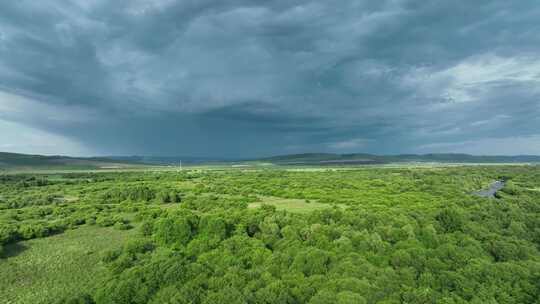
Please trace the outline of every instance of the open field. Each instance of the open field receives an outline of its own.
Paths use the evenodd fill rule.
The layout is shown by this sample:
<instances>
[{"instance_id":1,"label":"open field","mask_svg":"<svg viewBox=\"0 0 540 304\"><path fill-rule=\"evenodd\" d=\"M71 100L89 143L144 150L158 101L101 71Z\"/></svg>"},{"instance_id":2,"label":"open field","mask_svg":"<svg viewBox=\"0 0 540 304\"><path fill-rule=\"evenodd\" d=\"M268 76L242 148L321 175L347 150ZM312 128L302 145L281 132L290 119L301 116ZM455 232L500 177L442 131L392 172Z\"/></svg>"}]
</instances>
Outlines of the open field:
<instances>
[{"instance_id":1,"label":"open field","mask_svg":"<svg viewBox=\"0 0 540 304\"><path fill-rule=\"evenodd\" d=\"M540 190L540 169L535 166L423 166L309 167L226 168L216 167L176 170L46 172L0 175L0 298L8 303L330 303L535 303L539 296L540 266ZM496 180L506 180L505 186L492 198L483 198L472 194L489 187Z\"/></svg>"},{"instance_id":2,"label":"open field","mask_svg":"<svg viewBox=\"0 0 540 304\"><path fill-rule=\"evenodd\" d=\"M119 248L133 235L135 230L123 231L92 226L86 226L73 230L69 230L64 233L44 238L33 239L8 245L4 249L6 258L0 260L0 298L3 303L48 303L60 298L91 292L104 274L105 268L100 261L102 251L114 248Z\"/></svg>"},{"instance_id":3,"label":"open field","mask_svg":"<svg viewBox=\"0 0 540 304\"><path fill-rule=\"evenodd\" d=\"M316 202L312 202L308 200L294 199L288 199L284 198L264 196L260 198L260 201L251 203L248 206L248 208L259 208L264 204L274 206L278 210L285 210L290 212L301 213L307 213L312 211L324 209L333 207L328 204L323 204Z\"/></svg>"}]
</instances>

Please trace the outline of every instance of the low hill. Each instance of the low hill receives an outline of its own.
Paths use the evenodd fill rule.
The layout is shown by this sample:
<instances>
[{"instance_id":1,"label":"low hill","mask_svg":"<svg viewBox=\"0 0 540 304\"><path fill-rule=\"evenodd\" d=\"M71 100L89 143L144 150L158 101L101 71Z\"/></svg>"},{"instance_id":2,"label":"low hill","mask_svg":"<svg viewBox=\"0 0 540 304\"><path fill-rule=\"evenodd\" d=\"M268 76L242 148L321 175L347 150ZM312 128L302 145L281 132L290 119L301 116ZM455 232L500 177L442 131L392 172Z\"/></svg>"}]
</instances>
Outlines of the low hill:
<instances>
[{"instance_id":1,"label":"low hill","mask_svg":"<svg viewBox=\"0 0 540 304\"><path fill-rule=\"evenodd\" d=\"M416 162L423 163L540 163L540 156L525 155L515 156L480 156L464 154L426 154L420 155L412 154L390 155L378 155L361 153L345 154L323 153L310 153L283 155L257 159L246 160L210 158L184 157L127 156L89 157L47 156L0 152L0 170L43 170L47 169L58 170L75 170L116 169L140 167L150 165L154 166L159 165L169 166L181 164L190 165L217 165L242 164L256 162L261 162L279 165L360 165L400 163L412 163Z\"/></svg>"},{"instance_id":2,"label":"low hill","mask_svg":"<svg viewBox=\"0 0 540 304\"><path fill-rule=\"evenodd\" d=\"M304 154L299 154L283 155L260 159L260 161L268 162L276 164L301 165L306 164L334 164L338 163L349 164L374 164L385 163L388 161L382 156L367 154L344 154L322 153L306 153Z\"/></svg>"},{"instance_id":3,"label":"low hill","mask_svg":"<svg viewBox=\"0 0 540 304\"><path fill-rule=\"evenodd\" d=\"M321 153L307 153L303 154L299 154L283 155L259 159L258 161L268 162L280 165L303 165L346 164L381 164L392 163L415 162L458 163L540 163L540 156L529 155L507 156L481 156L465 154L456 154L452 153L440 154L412 154L390 155L378 155L361 153L345 154Z\"/></svg>"},{"instance_id":4,"label":"low hill","mask_svg":"<svg viewBox=\"0 0 540 304\"><path fill-rule=\"evenodd\" d=\"M236 162L242 160L237 158L231 158L205 157L182 156L108 156L105 158L112 160L123 162L138 163L156 165L164 165L171 166L186 165L209 164L224 164Z\"/></svg>"},{"instance_id":5,"label":"low hill","mask_svg":"<svg viewBox=\"0 0 540 304\"><path fill-rule=\"evenodd\" d=\"M52 156L34 155L14 153L0 152L0 170L16 170L39 169L61 169L65 170L76 169L111 169L132 167L140 165L140 163L115 160L107 158L93 157L86 158L78 157L56 156Z\"/></svg>"}]
</instances>

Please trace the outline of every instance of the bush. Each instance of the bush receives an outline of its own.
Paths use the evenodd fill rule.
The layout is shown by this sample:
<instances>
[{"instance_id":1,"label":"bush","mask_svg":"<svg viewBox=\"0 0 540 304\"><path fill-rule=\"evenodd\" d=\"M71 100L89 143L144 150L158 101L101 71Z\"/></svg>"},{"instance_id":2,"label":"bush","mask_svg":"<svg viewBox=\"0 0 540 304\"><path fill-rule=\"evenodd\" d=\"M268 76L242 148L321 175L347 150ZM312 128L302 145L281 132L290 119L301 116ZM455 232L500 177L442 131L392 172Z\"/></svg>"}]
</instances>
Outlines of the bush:
<instances>
[{"instance_id":1,"label":"bush","mask_svg":"<svg viewBox=\"0 0 540 304\"><path fill-rule=\"evenodd\" d=\"M140 231L141 235L145 236L149 236L152 235L154 227L154 226L153 222L149 221L143 221L140 227Z\"/></svg>"},{"instance_id":2,"label":"bush","mask_svg":"<svg viewBox=\"0 0 540 304\"><path fill-rule=\"evenodd\" d=\"M464 221L463 217L459 211L455 208L446 208L435 217L445 232L449 233L457 231L461 229Z\"/></svg>"},{"instance_id":3,"label":"bush","mask_svg":"<svg viewBox=\"0 0 540 304\"><path fill-rule=\"evenodd\" d=\"M6 226L8 225L4 226L0 226L0 244L5 244L16 241L20 238L20 236L18 232L16 227L12 226Z\"/></svg>"},{"instance_id":4,"label":"bush","mask_svg":"<svg viewBox=\"0 0 540 304\"><path fill-rule=\"evenodd\" d=\"M46 226L42 224L36 223L29 223L31 224L26 224L22 226L19 228L19 232L21 236L23 239L27 239L38 238L48 236L52 234L52 231Z\"/></svg>"},{"instance_id":5,"label":"bush","mask_svg":"<svg viewBox=\"0 0 540 304\"><path fill-rule=\"evenodd\" d=\"M81 225L85 224L86 220L83 216L73 216L68 219L69 223L70 226L73 227L80 225Z\"/></svg>"},{"instance_id":6,"label":"bush","mask_svg":"<svg viewBox=\"0 0 540 304\"><path fill-rule=\"evenodd\" d=\"M121 216L117 215L113 217L114 224L115 223L122 223L126 224L130 221Z\"/></svg>"},{"instance_id":7,"label":"bush","mask_svg":"<svg viewBox=\"0 0 540 304\"><path fill-rule=\"evenodd\" d=\"M133 228L130 224L122 222L118 221L120 222L116 222L113 227L118 230L128 230L132 228Z\"/></svg>"},{"instance_id":8,"label":"bush","mask_svg":"<svg viewBox=\"0 0 540 304\"><path fill-rule=\"evenodd\" d=\"M175 191L167 190L162 190L158 195L158 200L163 203L180 203L182 199L181 194Z\"/></svg>"},{"instance_id":9,"label":"bush","mask_svg":"<svg viewBox=\"0 0 540 304\"><path fill-rule=\"evenodd\" d=\"M510 195L518 195L520 191L518 186L514 183L512 181L508 181L505 185L500 191Z\"/></svg>"},{"instance_id":10,"label":"bush","mask_svg":"<svg viewBox=\"0 0 540 304\"><path fill-rule=\"evenodd\" d=\"M96 220L96 224L99 226L103 227L107 227L111 226L115 224L115 220L113 218L106 216L99 216Z\"/></svg>"},{"instance_id":11,"label":"bush","mask_svg":"<svg viewBox=\"0 0 540 304\"><path fill-rule=\"evenodd\" d=\"M122 251L118 249L113 249L115 250L107 250L103 252L101 259L102 262L106 263L110 263L117 259L120 255L121 255Z\"/></svg>"},{"instance_id":12,"label":"bush","mask_svg":"<svg viewBox=\"0 0 540 304\"><path fill-rule=\"evenodd\" d=\"M176 218L168 218L162 219L157 222L154 236L156 241L161 244L166 245L184 245L188 243L191 238L192 234L190 223L187 219L182 217Z\"/></svg>"},{"instance_id":13,"label":"bush","mask_svg":"<svg viewBox=\"0 0 540 304\"><path fill-rule=\"evenodd\" d=\"M130 255L139 254L145 253L153 250L155 246L154 245L153 243L147 240L141 239L136 239L130 241L124 245L123 249L123 253Z\"/></svg>"}]
</instances>

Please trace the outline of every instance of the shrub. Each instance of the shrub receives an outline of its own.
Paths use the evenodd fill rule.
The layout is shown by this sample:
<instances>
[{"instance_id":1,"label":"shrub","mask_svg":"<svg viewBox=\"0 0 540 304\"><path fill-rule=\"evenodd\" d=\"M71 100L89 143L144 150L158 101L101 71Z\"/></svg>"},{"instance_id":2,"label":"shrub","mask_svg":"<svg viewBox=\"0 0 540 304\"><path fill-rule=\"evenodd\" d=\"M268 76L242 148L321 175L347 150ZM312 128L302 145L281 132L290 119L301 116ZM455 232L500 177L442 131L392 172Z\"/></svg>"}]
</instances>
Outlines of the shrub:
<instances>
[{"instance_id":1,"label":"shrub","mask_svg":"<svg viewBox=\"0 0 540 304\"><path fill-rule=\"evenodd\" d=\"M147 221L142 222L141 226L140 227L140 231L141 235L145 236L149 236L152 235L154 227L154 226L153 222L147 220Z\"/></svg>"},{"instance_id":2,"label":"shrub","mask_svg":"<svg viewBox=\"0 0 540 304\"><path fill-rule=\"evenodd\" d=\"M123 217L119 215L117 215L112 218L112 219L114 222L115 223L122 223L126 224L129 223L129 220L128 220Z\"/></svg>"},{"instance_id":3,"label":"shrub","mask_svg":"<svg viewBox=\"0 0 540 304\"><path fill-rule=\"evenodd\" d=\"M508 181L505 185L501 190L503 192L510 195L518 195L520 190L519 189L517 185L511 181Z\"/></svg>"},{"instance_id":4,"label":"shrub","mask_svg":"<svg viewBox=\"0 0 540 304\"><path fill-rule=\"evenodd\" d=\"M121 255L122 251L118 249L115 249L111 250L107 250L103 252L101 259L102 262L106 263L110 263L117 259L117 258Z\"/></svg>"},{"instance_id":5,"label":"shrub","mask_svg":"<svg viewBox=\"0 0 540 304\"><path fill-rule=\"evenodd\" d=\"M163 203L171 203L172 201L172 199L169 192L167 191L161 191L159 195L159 200Z\"/></svg>"},{"instance_id":6,"label":"shrub","mask_svg":"<svg viewBox=\"0 0 540 304\"><path fill-rule=\"evenodd\" d=\"M96 220L96 224L99 226L103 227L107 227L111 226L115 224L115 220L113 218L106 216L99 216Z\"/></svg>"},{"instance_id":7,"label":"shrub","mask_svg":"<svg viewBox=\"0 0 540 304\"><path fill-rule=\"evenodd\" d=\"M153 250L155 245L151 242L147 240L141 239L136 239L130 241L124 245L123 249L123 253L127 254L132 255L140 253L140 254L148 252Z\"/></svg>"},{"instance_id":8,"label":"shrub","mask_svg":"<svg viewBox=\"0 0 540 304\"><path fill-rule=\"evenodd\" d=\"M158 200L163 203L180 203L182 199L181 194L175 191L167 190L162 190L158 195Z\"/></svg>"},{"instance_id":9,"label":"shrub","mask_svg":"<svg viewBox=\"0 0 540 304\"><path fill-rule=\"evenodd\" d=\"M445 232L449 233L457 231L461 229L464 221L463 217L459 211L455 208L446 208L440 212L436 217L437 220Z\"/></svg>"},{"instance_id":10,"label":"shrub","mask_svg":"<svg viewBox=\"0 0 540 304\"><path fill-rule=\"evenodd\" d=\"M48 227L47 227L42 224L36 223L29 223L31 224L26 224L20 227L19 228L19 233L23 239L29 239L43 237L47 236L53 233L52 232Z\"/></svg>"},{"instance_id":11,"label":"shrub","mask_svg":"<svg viewBox=\"0 0 540 304\"><path fill-rule=\"evenodd\" d=\"M86 224L91 225L95 225L96 223L96 218L94 217L88 217L90 218L86 219Z\"/></svg>"},{"instance_id":12,"label":"shrub","mask_svg":"<svg viewBox=\"0 0 540 304\"><path fill-rule=\"evenodd\" d=\"M120 222L116 222L113 227L118 230L128 230L132 228L133 228L130 224L122 222L118 221Z\"/></svg>"},{"instance_id":13,"label":"shrub","mask_svg":"<svg viewBox=\"0 0 540 304\"><path fill-rule=\"evenodd\" d=\"M226 237L227 233L227 227L226 223L222 217L214 215L206 215L201 218L199 225L199 233L205 235L222 239Z\"/></svg>"},{"instance_id":14,"label":"shrub","mask_svg":"<svg viewBox=\"0 0 540 304\"><path fill-rule=\"evenodd\" d=\"M68 219L69 223L70 226L72 227L85 224L86 221L84 217L82 216L73 216Z\"/></svg>"},{"instance_id":15,"label":"shrub","mask_svg":"<svg viewBox=\"0 0 540 304\"><path fill-rule=\"evenodd\" d=\"M182 217L176 218L168 218L162 219L157 222L154 236L156 241L161 244L166 245L184 245L188 243L191 238L192 233L190 224L188 220Z\"/></svg>"},{"instance_id":16,"label":"shrub","mask_svg":"<svg viewBox=\"0 0 540 304\"><path fill-rule=\"evenodd\" d=\"M6 244L11 242L16 241L20 238L20 236L16 228L17 227L4 225L0 226L0 244Z\"/></svg>"}]
</instances>

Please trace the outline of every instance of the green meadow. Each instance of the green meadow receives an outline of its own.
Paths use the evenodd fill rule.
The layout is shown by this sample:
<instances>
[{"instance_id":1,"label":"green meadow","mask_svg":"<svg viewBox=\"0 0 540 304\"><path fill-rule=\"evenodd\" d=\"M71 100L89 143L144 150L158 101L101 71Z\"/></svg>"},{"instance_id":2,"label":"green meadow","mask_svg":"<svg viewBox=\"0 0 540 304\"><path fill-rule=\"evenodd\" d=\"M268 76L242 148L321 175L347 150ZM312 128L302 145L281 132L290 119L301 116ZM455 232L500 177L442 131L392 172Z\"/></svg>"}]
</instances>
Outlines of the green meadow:
<instances>
[{"instance_id":1,"label":"green meadow","mask_svg":"<svg viewBox=\"0 0 540 304\"><path fill-rule=\"evenodd\" d=\"M93 226L81 226L76 229L68 230L63 233L43 238L32 239L7 245L4 249L5 258L0 261L0 267L2 274L0 278L0 297L3 303L49 303L61 298L73 296L81 292L90 292L98 287L97 285L104 274L105 269L100 260L103 251L113 248L120 248L132 236L134 231L124 231Z\"/></svg>"},{"instance_id":2,"label":"green meadow","mask_svg":"<svg viewBox=\"0 0 540 304\"><path fill-rule=\"evenodd\" d=\"M272 197L262 196L259 201L248 204L248 208L259 208L264 205L274 206L277 210L285 210L290 212L303 213L307 213L312 211L319 210L332 207L332 205L326 204L322 204L317 202L313 202L309 200L295 199L289 199L276 197Z\"/></svg>"}]
</instances>

